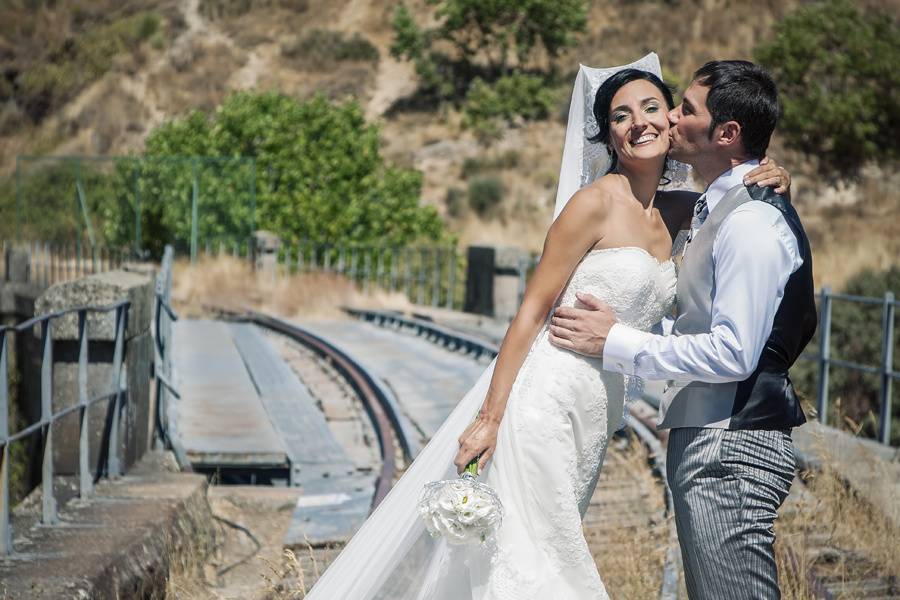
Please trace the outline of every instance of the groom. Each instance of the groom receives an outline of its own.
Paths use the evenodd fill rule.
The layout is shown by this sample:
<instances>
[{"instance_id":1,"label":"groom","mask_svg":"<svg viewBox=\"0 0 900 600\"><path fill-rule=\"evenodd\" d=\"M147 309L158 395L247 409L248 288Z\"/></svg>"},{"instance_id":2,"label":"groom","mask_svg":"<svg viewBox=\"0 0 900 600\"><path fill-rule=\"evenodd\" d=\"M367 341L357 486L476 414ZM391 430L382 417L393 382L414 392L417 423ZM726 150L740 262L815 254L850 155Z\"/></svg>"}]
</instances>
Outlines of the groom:
<instances>
[{"instance_id":1,"label":"groom","mask_svg":"<svg viewBox=\"0 0 900 600\"><path fill-rule=\"evenodd\" d=\"M675 516L684 562L687 587L691 600L780 598L773 547L775 514L788 494L795 470L790 429L806 421L787 372L812 336L816 325L811 253L803 227L790 202L767 187L745 186L742 179L764 156L779 113L776 85L763 69L746 61L713 61L698 69L679 106L669 113L672 158L691 164L709 185L697 203L677 282L677 317L670 336L652 335L617 322L610 308L591 295L578 295L586 309L558 307L551 326L551 341L560 347L603 358L603 369L668 382L660 408L660 429L670 429L667 456L667 477L675 502Z\"/></svg>"}]
</instances>

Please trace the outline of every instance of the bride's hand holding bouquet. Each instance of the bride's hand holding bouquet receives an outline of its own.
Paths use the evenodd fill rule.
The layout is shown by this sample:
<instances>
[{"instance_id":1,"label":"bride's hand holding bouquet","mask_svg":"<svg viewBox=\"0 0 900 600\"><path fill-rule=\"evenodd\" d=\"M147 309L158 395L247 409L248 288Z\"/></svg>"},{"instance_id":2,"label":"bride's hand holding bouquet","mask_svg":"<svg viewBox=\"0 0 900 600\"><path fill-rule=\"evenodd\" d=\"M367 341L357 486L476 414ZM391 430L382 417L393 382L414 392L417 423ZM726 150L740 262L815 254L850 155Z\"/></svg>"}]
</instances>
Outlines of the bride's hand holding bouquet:
<instances>
[{"instance_id":1,"label":"bride's hand holding bouquet","mask_svg":"<svg viewBox=\"0 0 900 600\"><path fill-rule=\"evenodd\" d=\"M459 438L460 449L454 461L458 474L462 474L470 463L477 459L477 474L480 474L495 451L500 422L500 418L494 417L482 408L471 424L466 428Z\"/></svg>"},{"instance_id":2,"label":"bride's hand holding bouquet","mask_svg":"<svg viewBox=\"0 0 900 600\"><path fill-rule=\"evenodd\" d=\"M468 426L459 439L460 449L454 462L461 477L457 479L431 482L423 489L418 505L418 511L429 533L434 537L443 537L449 544L458 545L484 543L500 526L503 516L502 504L494 489L475 480L495 450L500 420L486 418L483 409L474 422Z\"/></svg>"}]
</instances>

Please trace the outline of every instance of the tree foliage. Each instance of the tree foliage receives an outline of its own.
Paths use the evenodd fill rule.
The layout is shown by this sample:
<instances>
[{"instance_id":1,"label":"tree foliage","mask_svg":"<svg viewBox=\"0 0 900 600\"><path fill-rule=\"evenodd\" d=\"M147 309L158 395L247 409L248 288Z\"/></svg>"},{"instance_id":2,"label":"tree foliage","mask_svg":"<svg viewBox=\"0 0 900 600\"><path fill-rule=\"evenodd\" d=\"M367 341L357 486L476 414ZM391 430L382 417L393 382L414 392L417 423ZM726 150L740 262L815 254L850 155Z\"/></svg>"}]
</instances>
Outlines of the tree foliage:
<instances>
[{"instance_id":1,"label":"tree foliage","mask_svg":"<svg viewBox=\"0 0 900 600\"><path fill-rule=\"evenodd\" d=\"M486 138L497 136L502 120L510 121L513 117L538 118L545 116L554 100L548 89L550 74L533 69L534 58L542 51L551 61L566 48L574 45L578 34L585 29L587 8L584 0L521 0L428 0L436 26L422 28L403 4L396 8L393 23L396 38L390 50L393 56L411 61L415 66L422 90L440 100L449 100L461 106L466 117L465 123Z\"/></svg>"},{"instance_id":2,"label":"tree foliage","mask_svg":"<svg viewBox=\"0 0 900 600\"><path fill-rule=\"evenodd\" d=\"M239 93L230 96L213 115L196 112L161 126L148 137L141 175L141 187L144 245L154 250L166 242L190 240L192 187L196 172L199 184L198 227L199 241L244 239L252 227L270 230L287 240L298 239L368 243L405 244L421 239L439 240L444 234L443 225L435 209L419 205L422 177L418 171L388 165L380 154L379 129L365 121L361 107L353 100L334 105L320 95L304 103L273 92L261 94ZM211 161L166 161L167 156L225 157ZM255 170L247 173L248 163L236 157L255 157ZM111 224L128 222L127 216L104 219Z\"/></svg>"},{"instance_id":3,"label":"tree foliage","mask_svg":"<svg viewBox=\"0 0 900 600\"><path fill-rule=\"evenodd\" d=\"M825 165L844 174L853 174L863 162L870 160L890 161L900 157L900 145L896 141L900 135L900 73L900 32L896 19L885 12L861 10L848 0L825 0L799 9L776 25L773 39L756 48L756 58L770 70L778 83L782 96L783 114L780 129L791 146L821 158Z\"/></svg>"}]
</instances>

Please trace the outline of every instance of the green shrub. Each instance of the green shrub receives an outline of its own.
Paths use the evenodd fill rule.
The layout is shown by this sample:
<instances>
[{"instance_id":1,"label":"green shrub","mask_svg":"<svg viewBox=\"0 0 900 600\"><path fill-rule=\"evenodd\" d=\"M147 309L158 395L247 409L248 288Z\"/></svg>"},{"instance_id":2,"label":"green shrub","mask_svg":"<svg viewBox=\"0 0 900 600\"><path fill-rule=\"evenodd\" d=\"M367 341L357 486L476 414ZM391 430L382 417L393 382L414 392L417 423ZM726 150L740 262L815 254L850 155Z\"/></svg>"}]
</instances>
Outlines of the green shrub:
<instances>
[{"instance_id":1,"label":"green shrub","mask_svg":"<svg viewBox=\"0 0 900 600\"><path fill-rule=\"evenodd\" d=\"M519 152L515 150L509 150L493 156L481 156L464 159L462 166L462 175L467 178L473 175L484 172L511 169L515 168L519 165L521 156Z\"/></svg>"},{"instance_id":2,"label":"green shrub","mask_svg":"<svg viewBox=\"0 0 900 600\"><path fill-rule=\"evenodd\" d=\"M18 90L17 94L24 109L37 121L70 99L83 88L104 75L112 67L115 57L123 53L136 51L141 43L151 38L160 31L162 22L156 13L143 12L92 27L81 34L49 49L44 57L23 70L17 79Z\"/></svg>"},{"instance_id":3,"label":"green shrub","mask_svg":"<svg viewBox=\"0 0 900 600\"><path fill-rule=\"evenodd\" d=\"M900 96L897 92L900 87L900 33L895 16L876 9L861 10L848 0L827 0L800 8L776 25L773 39L756 48L755 57L770 70L779 86L783 107L783 115L779 127L788 145L821 158L824 167L840 174L854 174L863 163L870 160L891 161L900 157Z\"/></svg>"},{"instance_id":4,"label":"green shrub","mask_svg":"<svg viewBox=\"0 0 900 600\"><path fill-rule=\"evenodd\" d=\"M308 68L327 68L337 62L347 61L374 62L379 61L379 51L368 40L356 33L347 39L342 32L315 29L282 45L282 54L287 57L303 61Z\"/></svg>"},{"instance_id":5,"label":"green shrub","mask_svg":"<svg viewBox=\"0 0 900 600\"><path fill-rule=\"evenodd\" d=\"M495 73L509 73L513 55L520 65L525 64L539 47L553 59L565 49L574 45L578 33L584 31L587 21L587 6L585 0L498 0L487 2L480 0L428 0L428 4L435 7L436 27L424 30L418 27L407 8L401 4L396 10L393 23L396 35L392 53L414 61L424 57L426 49L436 42L448 44L454 48L458 58L465 62L486 65Z\"/></svg>"},{"instance_id":6,"label":"green shrub","mask_svg":"<svg viewBox=\"0 0 900 600\"><path fill-rule=\"evenodd\" d=\"M355 100L335 105L321 96L303 102L272 92L260 94L238 93L230 96L214 114L195 113L158 127L146 140L147 157L180 155L256 157L256 226L273 231L286 240L306 238L316 241L343 241L400 245L419 240L440 240L444 235L443 224L434 208L419 205L422 177L420 172L386 164L380 153L379 127L365 122L362 109ZM169 200L146 207L143 245L156 250L172 239L189 239L190 203L184 200L190 184L185 174L175 185L163 178L152 188ZM228 187L235 184L230 178L210 176L204 183L206 206L201 208L208 219L199 222L200 238L244 234L251 216L249 203Z\"/></svg>"},{"instance_id":7,"label":"green shrub","mask_svg":"<svg viewBox=\"0 0 900 600\"><path fill-rule=\"evenodd\" d=\"M474 81L462 106L464 125L474 130L477 136L483 141L495 139L501 135L503 126L517 118L533 120L546 118L556 101L556 96L543 78L535 75L515 74L502 77L493 83L488 83L479 78Z\"/></svg>"},{"instance_id":8,"label":"green shrub","mask_svg":"<svg viewBox=\"0 0 900 600\"><path fill-rule=\"evenodd\" d=\"M240 17L252 11L270 8L281 8L299 13L307 12L309 5L309 0L200 0L199 11L204 17L212 20L223 18Z\"/></svg>"},{"instance_id":9,"label":"green shrub","mask_svg":"<svg viewBox=\"0 0 900 600\"><path fill-rule=\"evenodd\" d=\"M831 346L831 357L873 366L881 365L882 339L882 307L851 302L836 299L832 301ZM832 366L829 371L829 423L841 426L841 415L863 425L863 433L871 437L876 434L876 418L879 412L880 378L841 367ZM849 294L883 299L885 292L900 293L900 268L893 267L885 271L866 270L851 279L843 291ZM798 390L814 403L817 396L819 368L817 362L801 360L792 368L791 373ZM895 424L892 428L894 444L900 442L900 403L895 399L893 406L893 419ZM900 338L895 318L894 350L895 370L900 359ZM808 347L807 352L818 353L820 330ZM839 403L840 413L836 408Z\"/></svg>"},{"instance_id":10,"label":"green shrub","mask_svg":"<svg viewBox=\"0 0 900 600\"><path fill-rule=\"evenodd\" d=\"M448 215L454 218L460 218L466 213L466 206L465 202L466 194L461 188L452 187L447 190L445 200Z\"/></svg>"},{"instance_id":11,"label":"green shrub","mask_svg":"<svg viewBox=\"0 0 900 600\"><path fill-rule=\"evenodd\" d=\"M476 213L483 217L498 216L500 209L500 204L506 191L502 182L498 178L487 176L479 176L471 180L468 187L469 205Z\"/></svg>"},{"instance_id":12,"label":"green shrub","mask_svg":"<svg viewBox=\"0 0 900 600\"><path fill-rule=\"evenodd\" d=\"M502 0L487 2L480 0L427 0L434 8L433 27L425 28L418 25L409 10L401 3L395 10L393 20L395 38L391 48L392 56L413 62L419 79L420 92L430 100L449 101L463 109L466 124L473 129L481 140L489 141L501 135L504 124L514 119L544 119L555 104L554 95L548 83L554 72L554 59L565 49L574 45L578 34L586 28L587 4L582 0L532 0L525 2ZM525 73L538 53L543 58L549 58L549 68L541 74Z\"/></svg>"}]
</instances>

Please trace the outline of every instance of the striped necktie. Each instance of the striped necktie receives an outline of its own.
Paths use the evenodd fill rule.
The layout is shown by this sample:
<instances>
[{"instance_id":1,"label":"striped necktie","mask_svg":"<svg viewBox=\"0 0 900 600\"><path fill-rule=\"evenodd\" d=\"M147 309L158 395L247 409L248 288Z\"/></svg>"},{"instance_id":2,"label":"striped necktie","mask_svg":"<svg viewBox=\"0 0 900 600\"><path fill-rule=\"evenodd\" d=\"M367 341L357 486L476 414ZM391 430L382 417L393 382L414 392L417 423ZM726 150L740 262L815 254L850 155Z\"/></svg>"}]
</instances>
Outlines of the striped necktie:
<instances>
[{"instance_id":1,"label":"striped necktie","mask_svg":"<svg viewBox=\"0 0 900 600\"><path fill-rule=\"evenodd\" d=\"M701 226L708 216L709 212L706 200L706 195L705 193L700 196L695 204L691 225L690 232L688 239L689 244Z\"/></svg>"}]
</instances>

